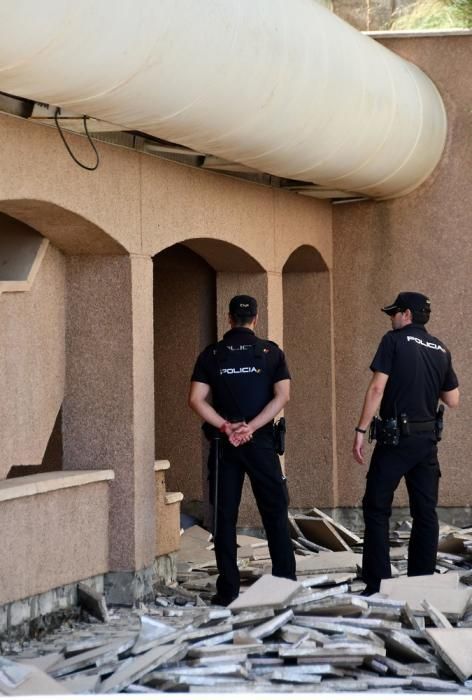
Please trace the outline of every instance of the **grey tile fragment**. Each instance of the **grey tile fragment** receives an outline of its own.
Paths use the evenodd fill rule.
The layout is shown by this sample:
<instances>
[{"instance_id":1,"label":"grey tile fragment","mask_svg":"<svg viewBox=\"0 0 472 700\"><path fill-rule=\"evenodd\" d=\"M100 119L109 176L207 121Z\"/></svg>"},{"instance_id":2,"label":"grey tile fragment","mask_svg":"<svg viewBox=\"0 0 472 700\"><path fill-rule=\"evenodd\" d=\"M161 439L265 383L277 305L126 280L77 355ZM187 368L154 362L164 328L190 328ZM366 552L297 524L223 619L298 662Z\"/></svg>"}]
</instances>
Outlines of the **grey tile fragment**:
<instances>
[{"instance_id":1,"label":"grey tile fragment","mask_svg":"<svg viewBox=\"0 0 472 700\"><path fill-rule=\"evenodd\" d=\"M184 630L180 633L179 638L182 641L193 641L202 639L203 640L213 638L233 632L233 628L229 620L211 627L195 628Z\"/></svg>"},{"instance_id":2,"label":"grey tile fragment","mask_svg":"<svg viewBox=\"0 0 472 700\"><path fill-rule=\"evenodd\" d=\"M455 676L464 682L472 676L472 630L468 629L436 629L430 628L425 631L426 636L433 646L437 654L452 671Z\"/></svg>"},{"instance_id":3,"label":"grey tile fragment","mask_svg":"<svg viewBox=\"0 0 472 700\"><path fill-rule=\"evenodd\" d=\"M289 643L294 643L302 639L306 639L323 644L328 639L327 635L312 629L300 625L286 624L280 630L280 638Z\"/></svg>"},{"instance_id":4,"label":"grey tile fragment","mask_svg":"<svg viewBox=\"0 0 472 700\"><path fill-rule=\"evenodd\" d=\"M97 648L69 658L59 662L49 669L49 674L56 678L66 675L74 671L84 669L88 667L98 667L117 659L118 655L127 651L134 645L134 637L126 640L115 641L101 646Z\"/></svg>"},{"instance_id":5,"label":"grey tile fragment","mask_svg":"<svg viewBox=\"0 0 472 700\"><path fill-rule=\"evenodd\" d=\"M405 678L379 677L377 678L369 678L365 680L369 688L378 689L387 692L391 689L396 688L401 688L410 687L414 684L410 678Z\"/></svg>"},{"instance_id":6,"label":"grey tile fragment","mask_svg":"<svg viewBox=\"0 0 472 700\"><path fill-rule=\"evenodd\" d=\"M206 647L215 646L226 643L232 641L236 633L235 631L231 629L232 630L225 633L219 634L209 637L207 637L196 642L193 642L191 646L193 647Z\"/></svg>"},{"instance_id":7,"label":"grey tile fragment","mask_svg":"<svg viewBox=\"0 0 472 700\"><path fill-rule=\"evenodd\" d=\"M101 694L113 692L115 693L119 692L135 681L142 680L145 685L145 675L162 665L182 659L187 651L187 645L181 645L165 645L159 646L140 656L134 658L131 663L121 666L109 677L100 684L97 690Z\"/></svg>"},{"instance_id":8,"label":"grey tile fragment","mask_svg":"<svg viewBox=\"0 0 472 700\"><path fill-rule=\"evenodd\" d=\"M3 657L0 657L0 694L12 696L49 695L59 695L64 693L63 687L56 681L43 671L34 667L14 662Z\"/></svg>"},{"instance_id":9,"label":"grey tile fragment","mask_svg":"<svg viewBox=\"0 0 472 700\"><path fill-rule=\"evenodd\" d=\"M195 659L188 659L187 662L190 667L195 666L200 666L209 667L232 663L235 664L237 663L242 664L246 662L248 658L248 653L237 653L237 646L234 653L203 657L199 657Z\"/></svg>"},{"instance_id":10,"label":"grey tile fragment","mask_svg":"<svg viewBox=\"0 0 472 700\"><path fill-rule=\"evenodd\" d=\"M434 606L427 600L423 600L422 605L425 610L428 614L431 620L436 627L441 628L452 628L452 625L444 614Z\"/></svg>"},{"instance_id":11,"label":"grey tile fragment","mask_svg":"<svg viewBox=\"0 0 472 700\"><path fill-rule=\"evenodd\" d=\"M322 676L310 673L300 673L297 668L289 667L287 668L279 669L272 672L268 678L269 680L274 681L290 682L296 684L316 684L322 681Z\"/></svg>"},{"instance_id":12,"label":"grey tile fragment","mask_svg":"<svg viewBox=\"0 0 472 700\"><path fill-rule=\"evenodd\" d=\"M87 694L95 692L100 681L100 677L99 674L89 675L81 674L71 678L67 678L61 681L60 682L64 689L64 693L81 694Z\"/></svg>"},{"instance_id":13,"label":"grey tile fragment","mask_svg":"<svg viewBox=\"0 0 472 700\"><path fill-rule=\"evenodd\" d=\"M441 692L455 692L459 691L460 687L458 684L452 681L448 681L435 678L411 676L410 679L414 688L430 692L440 691Z\"/></svg>"},{"instance_id":14,"label":"grey tile fragment","mask_svg":"<svg viewBox=\"0 0 472 700\"><path fill-rule=\"evenodd\" d=\"M64 655L60 652L51 652L53 653L46 654L33 658L25 659L25 663L30 666L34 666L36 668L45 672L48 672L50 668L64 659Z\"/></svg>"},{"instance_id":15,"label":"grey tile fragment","mask_svg":"<svg viewBox=\"0 0 472 700\"><path fill-rule=\"evenodd\" d=\"M392 621L392 622L370 617L361 617L357 618L349 617L315 616L305 614L301 615L295 615L293 622L300 625L305 625L321 630L329 628L323 625L331 625L338 626L343 625L374 630L400 630L402 627L400 622Z\"/></svg>"},{"instance_id":16,"label":"grey tile fragment","mask_svg":"<svg viewBox=\"0 0 472 700\"><path fill-rule=\"evenodd\" d=\"M249 636L258 639L264 639L265 637L269 636L279 629L291 619L294 614L292 609L290 609L257 626L250 630Z\"/></svg>"},{"instance_id":17,"label":"grey tile fragment","mask_svg":"<svg viewBox=\"0 0 472 700\"><path fill-rule=\"evenodd\" d=\"M428 651L416 644L414 640L402 632L398 631L390 631L385 634L385 640L387 649L399 655L406 660L434 662L434 657Z\"/></svg>"},{"instance_id":18,"label":"grey tile fragment","mask_svg":"<svg viewBox=\"0 0 472 700\"><path fill-rule=\"evenodd\" d=\"M312 591L307 591L305 590L295 596L290 602L291 607L295 609L299 606L303 606L304 604L319 601L348 592L348 588L347 584L342 584L342 585L322 590Z\"/></svg>"},{"instance_id":19,"label":"grey tile fragment","mask_svg":"<svg viewBox=\"0 0 472 700\"><path fill-rule=\"evenodd\" d=\"M199 646L195 645L189 647L187 655L190 658L204 658L210 656L224 655L244 652L249 654L261 652L261 643L254 641L253 643L241 645L225 644L214 646ZM265 653L278 650L278 645L264 645L264 649Z\"/></svg>"},{"instance_id":20,"label":"grey tile fragment","mask_svg":"<svg viewBox=\"0 0 472 700\"><path fill-rule=\"evenodd\" d=\"M268 575L264 575L253 584L249 589L230 604L229 609L235 611L246 609L266 607L279 608L285 606L302 588L301 583L287 579Z\"/></svg>"},{"instance_id":21,"label":"grey tile fragment","mask_svg":"<svg viewBox=\"0 0 472 700\"><path fill-rule=\"evenodd\" d=\"M371 661L376 661L383 665L389 673L396 676L405 677L413 675L413 671L407 665L397 661L387 656L382 657L373 657Z\"/></svg>"},{"instance_id":22,"label":"grey tile fragment","mask_svg":"<svg viewBox=\"0 0 472 700\"><path fill-rule=\"evenodd\" d=\"M234 629L252 624L260 624L274 617L274 609L269 608L259 610L244 612L242 612L232 615L230 621ZM231 615L230 611L227 612Z\"/></svg>"}]
</instances>

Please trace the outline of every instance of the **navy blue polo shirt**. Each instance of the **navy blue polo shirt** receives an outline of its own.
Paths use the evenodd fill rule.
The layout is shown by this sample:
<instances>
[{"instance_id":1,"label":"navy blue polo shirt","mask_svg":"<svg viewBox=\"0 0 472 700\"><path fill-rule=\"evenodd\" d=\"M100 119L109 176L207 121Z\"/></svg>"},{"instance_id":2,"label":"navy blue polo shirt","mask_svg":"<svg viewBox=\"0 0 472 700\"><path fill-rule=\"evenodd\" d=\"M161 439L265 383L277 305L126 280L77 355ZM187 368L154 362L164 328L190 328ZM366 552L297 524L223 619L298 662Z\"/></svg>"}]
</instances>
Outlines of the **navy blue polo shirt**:
<instances>
[{"instance_id":1,"label":"navy blue polo shirt","mask_svg":"<svg viewBox=\"0 0 472 700\"><path fill-rule=\"evenodd\" d=\"M406 413L410 421L427 421L435 418L440 392L453 390L458 387L458 381L452 366L451 355L444 343L428 333L423 325L410 324L402 328L390 331L384 335L370 367L373 372L380 372L389 375L380 408L380 416L384 419Z\"/></svg>"},{"instance_id":2,"label":"navy blue polo shirt","mask_svg":"<svg viewBox=\"0 0 472 700\"><path fill-rule=\"evenodd\" d=\"M229 420L250 420L260 413L274 396L274 384L285 379L291 379L283 351L274 342L267 340L259 340L251 328L237 327L226 332L221 343L210 345L198 356L191 379L211 386L213 406L218 413Z\"/></svg>"}]
</instances>

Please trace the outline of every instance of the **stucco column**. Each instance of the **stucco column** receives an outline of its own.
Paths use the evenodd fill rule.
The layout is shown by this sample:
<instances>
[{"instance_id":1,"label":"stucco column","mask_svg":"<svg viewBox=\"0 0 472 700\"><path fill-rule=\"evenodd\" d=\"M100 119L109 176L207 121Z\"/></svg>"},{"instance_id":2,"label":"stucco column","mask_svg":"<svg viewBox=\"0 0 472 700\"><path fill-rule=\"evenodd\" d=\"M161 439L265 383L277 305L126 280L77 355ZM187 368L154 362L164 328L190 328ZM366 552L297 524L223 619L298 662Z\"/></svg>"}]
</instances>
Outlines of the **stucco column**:
<instances>
[{"instance_id":1,"label":"stucco column","mask_svg":"<svg viewBox=\"0 0 472 700\"><path fill-rule=\"evenodd\" d=\"M76 256L67 258L66 378L66 387L63 414L64 469L113 469L116 475L111 490L109 535L110 539L110 556L109 567L111 571L129 571L138 570L151 564L155 553L154 416L153 387L153 287L151 258L139 256Z\"/></svg>"}]
</instances>

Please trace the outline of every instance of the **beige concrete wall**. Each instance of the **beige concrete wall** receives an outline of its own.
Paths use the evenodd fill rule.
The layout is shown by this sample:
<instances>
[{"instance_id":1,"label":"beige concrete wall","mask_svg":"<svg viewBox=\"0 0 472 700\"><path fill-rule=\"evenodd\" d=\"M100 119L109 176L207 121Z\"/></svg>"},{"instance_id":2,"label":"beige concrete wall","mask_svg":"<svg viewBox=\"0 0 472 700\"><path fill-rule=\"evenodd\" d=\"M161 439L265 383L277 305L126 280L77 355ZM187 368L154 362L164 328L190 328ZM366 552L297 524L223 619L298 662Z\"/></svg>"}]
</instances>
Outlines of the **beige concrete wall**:
<instances>
[{"instance_id":1,"label":"beige concrete wall","mask_svg":"<svg viewBox=\"0 0 472 700\"><path fill-rule=\"evenodd\" d=\"M291 399L285 411L287 422L286 451L286 470L289 481L291 503L292 507L333 506L337 486L333 467L332 398L331 338L330 333L331 312L329 271L320 272L287 272L283 274L284 302L284 346L292 378Z\"/></svg>"},{"instance_id":2,"label":"beige concrete wall","mask_svg":"<svg viewBox=\"0 0 472 700\"><path fill-rule=\"evenodd\" d=\"M472 347L468 320L472 303L470 276L472 245L470 234L470 211L472 203L472 142L470 130L470 108L472 100L472 74L467 68L472 63L472 38L468 36L392 39L383 41L388 47L421 67L435 82L445 102L449 123L446 149L440 165L425 184L407 197L387 202L335 206L333 212L336 372L340 505L354 505L359 503L363 493L365 470L354 463L351 457L353 429L359 415L363 396L370 374L368 367L382 334L390 329L389 321L379 310L382 305L392 301L400 290L418 290L428 294L432 301L432 314L428 329L450 346L461 385L462 401L458 412L447 411L445 435L440 451L443 477L440 492L440 503L445 506L466 506L472 503L472 472L469 465L472 448L472 436L469 427L472 404ZM396 502L405 504L405 492Z\"/></svg>"},{"instance_id":3,"label":"beige concrete wall","mask_svg":"<svg viewBox=\"0 0 472 700\"><path fill-rule=\"evenodd\" d=\"M253 184L247 183L219 174L206 172L142 155L142 220L143 252L152 255L174 243L193 238L212 238L232 244L256 260L263 269L274 271L281 270L290 253L305 242L318 249L329 266L331 262L331 215L329 203L315 200Z\"/></svg>"},{"instance_id":4,"label":"beige concrete wall","mask_svg":"<svg viewBox=\"0 0 472 700\"><path fill-rule=\"evenodd\" d=\"M68 155L56 130L13 117L0 115L0 151L2 155L2 167L0 171L0 210L27 223L47 237L58 247L67 252L79 254L96 253L120 253L123 246L138 252L141 246L140 217L140 166L137 154L118 148L99 146L101 160L99 169L92 173L79 168ZM68 140L79 159L90 163L90 146L85 138L68 133Z\"/></svg>"},{"instance_id":5,"label":"beige concrete wall","mask_svg":"<svg viewBox=\"0 0 472 700\"><path fill-rule=\"evenodd\" d=\"M329 266L331 261L330 204L185 166L103 143L98 144L101 161L97 171L90 173L77 167L65 150L56 130L15 117L0 115L0 148L3 166L0 172L0 210L34 227L64 251L73 254L114 254L127 251L151 256L175 243L195 238L212 238L234 244L256 260L266 270L280 270L292 251L306 242L319 249ZM85 138L70 134L68 138L77 155L86 162L90 147Z\"/></svg>"},{"instance_id":6,"label":"beige concrete wall","mask_svg":"<svg viewBox=\"0 0 472 700\"><path fill-rule=\"evenodd\" d=\"M64 396L65 348L65 264L63 255L54 247L49 245L32 289L28 292L3 293L0 297L0 479L5 478L12 465L40 465Z\"/></svg>"},{"instance_id":7,"label":"beige concrete wall","mask_svg":"<svg viewBox=\"0 0 472 700\"><path fill-rule=\"evenodd\" d=\"M109 487L107 483L101 482L3 502L0 509L0 530L2 534L0 541L0 604L11 602L108 571L108 499Z\"/></svg>"}]
</instances>

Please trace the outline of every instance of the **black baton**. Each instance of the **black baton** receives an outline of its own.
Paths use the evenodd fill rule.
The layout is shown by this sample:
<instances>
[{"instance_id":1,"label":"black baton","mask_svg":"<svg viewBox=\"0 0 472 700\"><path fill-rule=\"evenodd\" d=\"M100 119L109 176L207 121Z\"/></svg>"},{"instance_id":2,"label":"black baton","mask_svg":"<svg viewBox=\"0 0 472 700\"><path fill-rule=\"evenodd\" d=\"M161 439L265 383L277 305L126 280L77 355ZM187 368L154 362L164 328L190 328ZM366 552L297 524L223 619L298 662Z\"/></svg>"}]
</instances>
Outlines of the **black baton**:
<instances>
[{"instance_id":1,"label":"black baton","mask_svg":"<svg viewBox=\"0 0 472 700\"><path fill-rule=\"evenodd\" d=\"M214 482L213 505L213 541L215 540L217 531L217 520L218 498L219 465L219 443L221 438L219 436L213 438L213 442L215 454L214 455Z\"/></svg>"}]
</instances>

